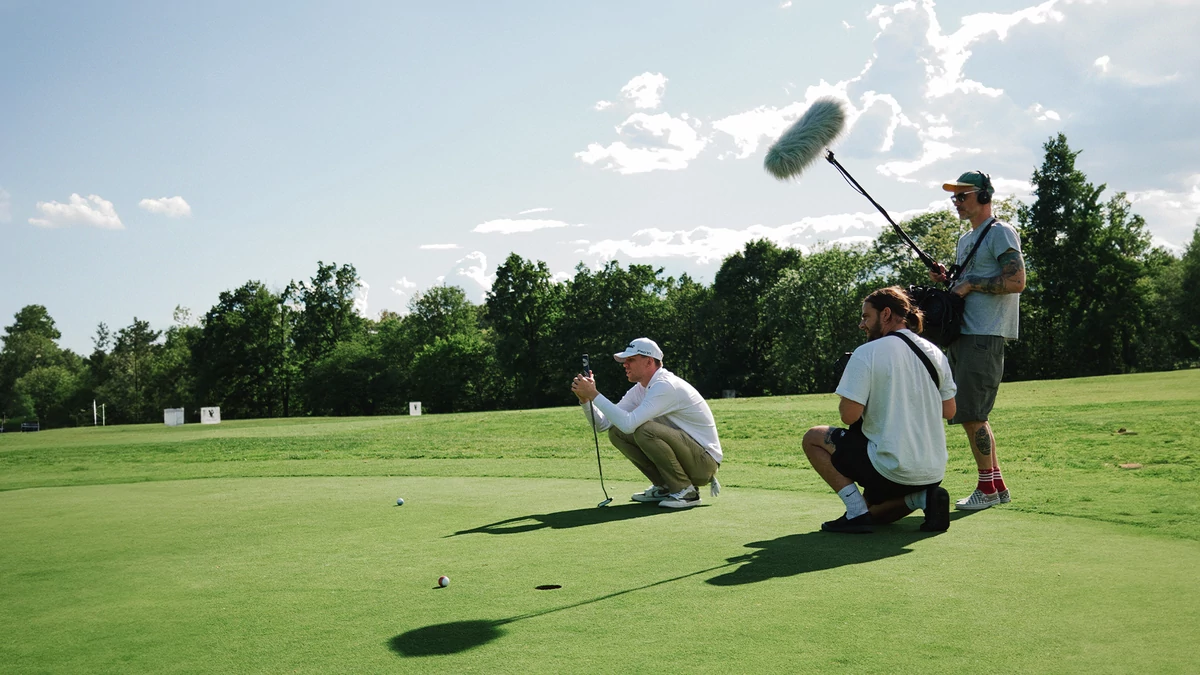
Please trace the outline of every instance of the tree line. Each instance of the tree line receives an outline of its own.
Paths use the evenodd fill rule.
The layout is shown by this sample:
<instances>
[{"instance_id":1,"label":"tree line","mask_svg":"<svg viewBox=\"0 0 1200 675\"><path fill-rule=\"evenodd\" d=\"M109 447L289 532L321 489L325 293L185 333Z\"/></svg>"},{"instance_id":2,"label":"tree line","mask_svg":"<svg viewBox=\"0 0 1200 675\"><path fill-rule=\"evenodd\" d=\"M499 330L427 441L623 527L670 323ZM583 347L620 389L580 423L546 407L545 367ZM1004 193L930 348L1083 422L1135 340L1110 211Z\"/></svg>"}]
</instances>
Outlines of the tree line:
<instances>
[{"instance_id":1,"label":"tree line","mask_svg":"<svg viewBox=\"0 0 1200 675\"><path fill-rule=\"evenodd\" d=\"M808 254L759 239L724 260L710 285L645 265L610 262L597 270L578 265L572 278L556 283L545 263L511 254L498 268L492 288L481 306L470 302L461 288L444 284L414 296L405 315L385 311L378 320L365 319L353 309L359 278L353 265L320 262L314 276L276 292L256 280L222 293L202 318L177 307L173 326L161 332L138 318L115 332L100 323L91 355L81 356L58 346L60 334L45 307L31 304L17 312L0 348L0 416L11 421L38 420L48 427L91 424L93 399L103 403L111 423L160 422L163 408L183 407L193 422L201 406L218 405L226 418L401 414L415 400L431 413L565 405L573 401L568 384L587 352L604 390L613 395L625 389L623 373L609 356L638 335L656 338L666 354L665 365L710 397L796 394L831 390L836 358L863 341L857 326L862 299L871 290L886 285L928 284L926 270L890 229L869 245L824 247ZM1021 339L1009 346L1005 380L1042 379L1194 367L1200 358L1200 223L1181 257L1151 246L1146 225L1122 192L1102 201L1106 186L1092 184L1074 164L1078 153L1061 134L1046 141L1044 163L1033 173L1034 199L1029 205L1010 199L996 204L997 216L1019 227L1029 280L1021 301ZM949 210L919 215L901 225L934 258L949 263L964 225Z\"/></svg>"}]
</instances>

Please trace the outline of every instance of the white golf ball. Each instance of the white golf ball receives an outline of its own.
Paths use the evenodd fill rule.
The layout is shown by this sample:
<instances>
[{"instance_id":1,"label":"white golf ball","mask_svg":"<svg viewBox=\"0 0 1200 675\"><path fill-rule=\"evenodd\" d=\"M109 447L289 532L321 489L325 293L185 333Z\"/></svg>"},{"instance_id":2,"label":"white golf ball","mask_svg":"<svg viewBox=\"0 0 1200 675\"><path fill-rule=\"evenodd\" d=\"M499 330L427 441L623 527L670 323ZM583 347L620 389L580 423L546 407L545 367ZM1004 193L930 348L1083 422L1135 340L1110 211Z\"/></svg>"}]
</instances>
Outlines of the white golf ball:
<instances>
[{"instance_id":1,"label":"white golf ball","mask_svg":"<svg viewBox=\"0 0 1200 675\"><path fill-rule=\"evenodd\" d=\"M443 575L438 578L438 585L443 588L448 587L450 583L449 577Z\"/></svg>"},{"instance_id":2,"label":"white golf ball","mask_svg":"<svg viewBox=\"0 0 1200 675\"><path fill-rule=\"evenodd\" d=\"M403 505L406 501L402 498L397 498L396 503L399 507L399 505Z\"/></svg>"}]
</instances>

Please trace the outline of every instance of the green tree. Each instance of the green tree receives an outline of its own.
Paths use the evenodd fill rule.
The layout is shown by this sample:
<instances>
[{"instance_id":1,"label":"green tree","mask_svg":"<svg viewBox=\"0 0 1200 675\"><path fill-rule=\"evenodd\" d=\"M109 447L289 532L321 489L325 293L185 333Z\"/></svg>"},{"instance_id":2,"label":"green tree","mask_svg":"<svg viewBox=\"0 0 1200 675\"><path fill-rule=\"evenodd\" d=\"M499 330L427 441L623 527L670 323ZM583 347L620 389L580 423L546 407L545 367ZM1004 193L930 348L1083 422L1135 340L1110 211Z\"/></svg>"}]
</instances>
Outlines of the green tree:
<instances>
[{"instance_id":1,"label":"green tree","mask_svg":"<svg viewBox=\"0 0 1200 675\"><path fill-rule=\"evenodd\" d=\"M1146 311L1139 281L1146 276L1149 239L1143 218L1133 214L1123 192L1104 202L1099 199L1106 186L1094 186L1074 164L1079 152L1071 150L1064 135L1060 134L1046 143L1044 164L1033 173L1036 201L1019 212L1027 266L1027 289L1023 299L1022 333L1025 344L1013 351L1013 369L1022 377L1063 377L1124 372L1136 365L1137 344L1144 332Z\"/></svg>"},{"instance_id":2,"label":"green tree","mask_svg":"<svg viewBox=\"0 0 1200 675\"><path fill-rule=\"evenodd\" d=\"M719 346L715 343L711 326L716 323L712 289L694 280L685 273L677 280L668 280L665 298L666 319L660 338L660 345L669 357L670 370L695 386L700 392L713 390L707 359L719 351Z\"/></svg>"},{"instance_id":3,"label":"green tree","mask_svg":"<svg viewBox=\"0 0 1200 675\"><path fill-rule=\"evenodd\" d=\"M237 289L220 293L217 304L206 313L201 332L193 347L192 354L193 368L196 375L197 399L204 405L220 405L224 418L268 417L282 413L284 392L283 369L284 348L281 321L283 304L281 298L256 281L250 281Z\"/></svg>"},{"instance_id":4,"label":"green tree","mask_svg":"<svg viewBox=\"0 0 1200 675\"><path fill-rule=\"evenodd\" d=\"M35 369L44 368L64 367L74 375L82 363L74 354L59 347L56 342L62 336L46 308L41 305L27 305L14 314L14 323L4 328L3 347L0 351L0 418L21 418L37 414L36 410L46 407L40 402L29 398L29 387L19 393L16 389L16 382Z\"/></svg>"},{"instance_id":5,"label":"green tree","mask_svg":"<svg viewBox=\"0 0 1200 675\"><path fill-rule=\"evenodd\" d=\"M495 333L496 356L500 370L512 382L513 399L507 403L519 408L542 407L563 402L561 388L546 364L555 359L554 335L562 314L563 287L553 282L548 268L544 262L526 261L514 252L498 267L495 279L485 301L485 320Z\"/></svg>"},{"instance_id":6,"label":"green tree","mask_svg":"<svg viewBox=\"0 0 1200 675\"><path fill-rule=\"evenodd\" d=\"M41 422L44 427L61 427L72 423L73 419L71 405L78 391L77 372L63 365L37 366L16 380L14 388L17 400L21 402L23 416L30 415Z\"/></svg>"},{"instance_id":7,"label":"green tree","mask_svg":"<svg viewBox=\"0 0 1200 675\"><path fill-rule=\"evenodd\" d=\"M928 255L948 268L955 262L957 242L968 226L948 209L935 212L920 214L899 223L901 228ZM930 285L927 267L917 258L911 248L890 227L884 229L872 245L872 250L889 285Z\"/></svg>"},{"instance_id":8,"label":"green tree","mask_svg":"<svg viewBox=\"0 0 1200 675\"><path fill-rule=\"evenodd\" d=\"M131 325L118 331L114 341L113 349L106 359L107 379L97 394L107 405L107 416L116 423L139 423L150 422L157 418L157 402L153 396L153 383L151 374L156 368L156 361L162 350L162 345L157 342L163 333L151 329L149 323L134 317Z\"/></svg>"},{"instance_id":9,"label":"green tree","mask_svg":"<svg viewBox=\"0 0 1200 675\"><path fill-rule=\"evenodd\" d=\"M774 380L769 383L773 393L813 393L833 390L835 361L846 351L851 351L865 340L858 327L863 299L869 292L885 285L879 274L880 267L876 253L865 247L844 248L836 246L803 257L796 269L784 270L780 278L767 293L762 303L763 330L771 339L768 361L768 371Z\"/></svg>"},{"instance_id":10,"label":"green tree","mask_svg":"<svg viewBox=\"0 0 1200 675\"><path fill-rule=\"evenodd\" d=\"M307 282L300 283L292 282L284 292L285 299L298 302L301 308L295 322L291 338L302 367L312 364L331 351L342 341L354 338L365 328L366 322L355 310L355 295L361 283L354 266L348 264L338 267L335 262L327 265L319 261L317 273Z\"/></svg>"},{"instance_id":11,"label":"green tree","mask_svg":"<svg viewBox=\"0 0 1200 675\"><path fill-rule=\"evenodd\" d=\"M705 362L711 366L714 376L707 383L707 395L717 394L713 389L734 389L744 396L769 394L773 378L769 372L768 357L772 341L761 320L761 301L769 289L777 283L784 270L796 268L802 256L800 250L780 248L768 240L756 240L746 244L744 250L725 259L714 279L713 294L717 324L712 327L716 337L714 344L720 347L707 355Z\"/></svg>"},{"instance_id":12,"label":"green tree","mask_svg":"<svg viewBox=\"0 0 1200 675\"><path fill-rule=\"evenodd\" d=\"M1200 296L1200 220L1198 220L1190 243L1186 248L1179 265L1177 287L1169 292L1169 305L1174 315L1178 317L1178 329L1182 336L1181 357L1193 362L1200 357L1200 304L1197 300Z\"/></svg>"},{"instance_id":13,"label":"green tree","mask_svg":"<svg viewBox=\"0 0 1200 675\"><path fill-rule=\"evenodd\" d=\"M551 381L561 383L558 388L560 405L575 401L569 390L570 378L581 370L580 356L585 353L590 354L592 367L603 392L611 396L626 383L623 370L611 357L632 339L643 336L662 341L669 320L665 296L669 281L663 278L661 269L634 264L624 268L614 260L594 272L581 264L577 266L575 276L567 282L563 298L563 313L555 339L554 356L542 365L553 374ZM672 369L675 356L666 352L664 365Z\"/></svg>"},{"instance_id":14,"label":"green tree","mask_svg":"<svg viewBox=\"0 0 1200 675\"><path fill-rule=\"evenodd\" d=\"M377 403L380 393L377 389L377 380L386 369L380 358L377 340L374 336L364 335L340 342L328 353L311 366L310 377L306 380L313 388L305 392L305 399L314 415L356 416L377 414Z\"/></svg>"}]
</instances>

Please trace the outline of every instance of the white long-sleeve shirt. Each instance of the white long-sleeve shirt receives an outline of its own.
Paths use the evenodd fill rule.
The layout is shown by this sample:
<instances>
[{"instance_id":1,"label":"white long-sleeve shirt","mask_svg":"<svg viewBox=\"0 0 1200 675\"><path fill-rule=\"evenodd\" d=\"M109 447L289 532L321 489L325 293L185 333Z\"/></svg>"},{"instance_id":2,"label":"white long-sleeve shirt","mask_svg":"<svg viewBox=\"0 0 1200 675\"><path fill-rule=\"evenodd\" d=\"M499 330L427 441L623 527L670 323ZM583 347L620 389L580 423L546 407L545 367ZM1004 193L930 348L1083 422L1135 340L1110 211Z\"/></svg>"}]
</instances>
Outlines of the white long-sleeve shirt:
<instances>
[{"instance_id":1,"label":"white long-sleeve shirt","mask_svg":"<svg viewBox=\"0 0 1200 675\"><path fill-rule=\"evenodd\" d=\"M702 396L688 383L664 368L659 368L651 378L648 387L636 382L616 405L600 393L594 400L597 431L605 431L612 425L629 435L647 421L653 420L683 431L700 445L719 464L723 457L712 412ZM590 420L588 403L584 402L582 408L585 418Z\"/></svg>"}]
</instances>

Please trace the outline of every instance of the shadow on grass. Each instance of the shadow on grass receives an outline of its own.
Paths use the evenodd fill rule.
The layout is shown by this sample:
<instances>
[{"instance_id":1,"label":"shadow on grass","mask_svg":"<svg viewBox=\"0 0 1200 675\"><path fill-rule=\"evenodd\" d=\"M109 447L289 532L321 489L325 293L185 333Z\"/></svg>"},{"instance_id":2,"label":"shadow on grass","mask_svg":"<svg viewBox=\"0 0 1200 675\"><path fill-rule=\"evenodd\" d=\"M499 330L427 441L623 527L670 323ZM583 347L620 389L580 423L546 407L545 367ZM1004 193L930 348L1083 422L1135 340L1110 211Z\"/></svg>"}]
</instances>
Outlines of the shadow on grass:
<instances>
[{"instance_id":1,"label":"shadow on grass","mask_svg":"<svg viewBox=\"0 0 1200 675\"><path fill-rule=\"evenodd\" d=\"M735 570L709 579L706 583L717 585L738 585L847 565L866 563L912 552L907 545L937 535L894 525L879 527L873 535L846 535L815 532L785 536L774 540L745 544L757 551L727 559L723 564L559 607L497 620L477 620L459 621L417 628L395 636L387 642L391 650L405 657L415 657L456 654L484 645L504 635L504 625L603 601L626 594L736 566ZM455 534L477 532L502 533L547 527L570 527L655 514L664 511L634 505L613 509L588 509L512 519ZM522 529L502 527L508 524L533 519L539 523ZM610 517L599 519L607 511Z\"/></svg>"},{"instance_id":2,"label":"shadow on grass","mask_svg":"<svg viewBox=\"0 0 1200 675\"><path fill-rule=\"evenodd\" d=\"M585 508L559 512L516 517L477 527L456 532L446 537L477 533L496 534L514 534L538 530L543 528L562 529L601 524L657 515L663 515L679 512L672 509L657 508L652 504L629 504L620 506L600 508ZM703 504L693 508L704 508Z\"/></svg>"},{"instance_id":3,"label":"shadow on grass","mask_svg":"<svg viewBox=\"0 0 1200 675\"><path fill-rule=\"evenodd\" d=\"M913 552L908 547L911 543L940 534L923 532L892 526L877 526L873 534L856 535L815 532L789 535L772 540L747 543L744 547L758 550L728 559L729 564L740 564L739 568L705 581L710 585L727 586L760 582L774 578L794 576L804 573L872 562Z\"/></svg>"},{"instance_id":4,"label":"shadow on grass","mask_svg":"<svg viewBox=\"0 0 1200 675\"><path fill-rule=\"evenodd\" d=\"M405 656L414 657L456 654L487 643L503 635L505 631L500 627L509 621L470 620L434 625L412 630L393 637L389 642L390 649Z\"/></svg>"},{"instance_id":5,"label":"shadow on grass","mask_svg":"<svg viewBox=\"0 0 1200 675\"><path fill-rule=\"evenodd\" d=\"M460 621L417 628L395 636L388 641L390 650L407 657L414 657L455 654L486 644L505 634L502 627L508 624L602 601L626 594L646 589L718 570L735 563L728 563L586 600L555 608L498 620L478 620Z\"/></svg>"}]
</instances>

